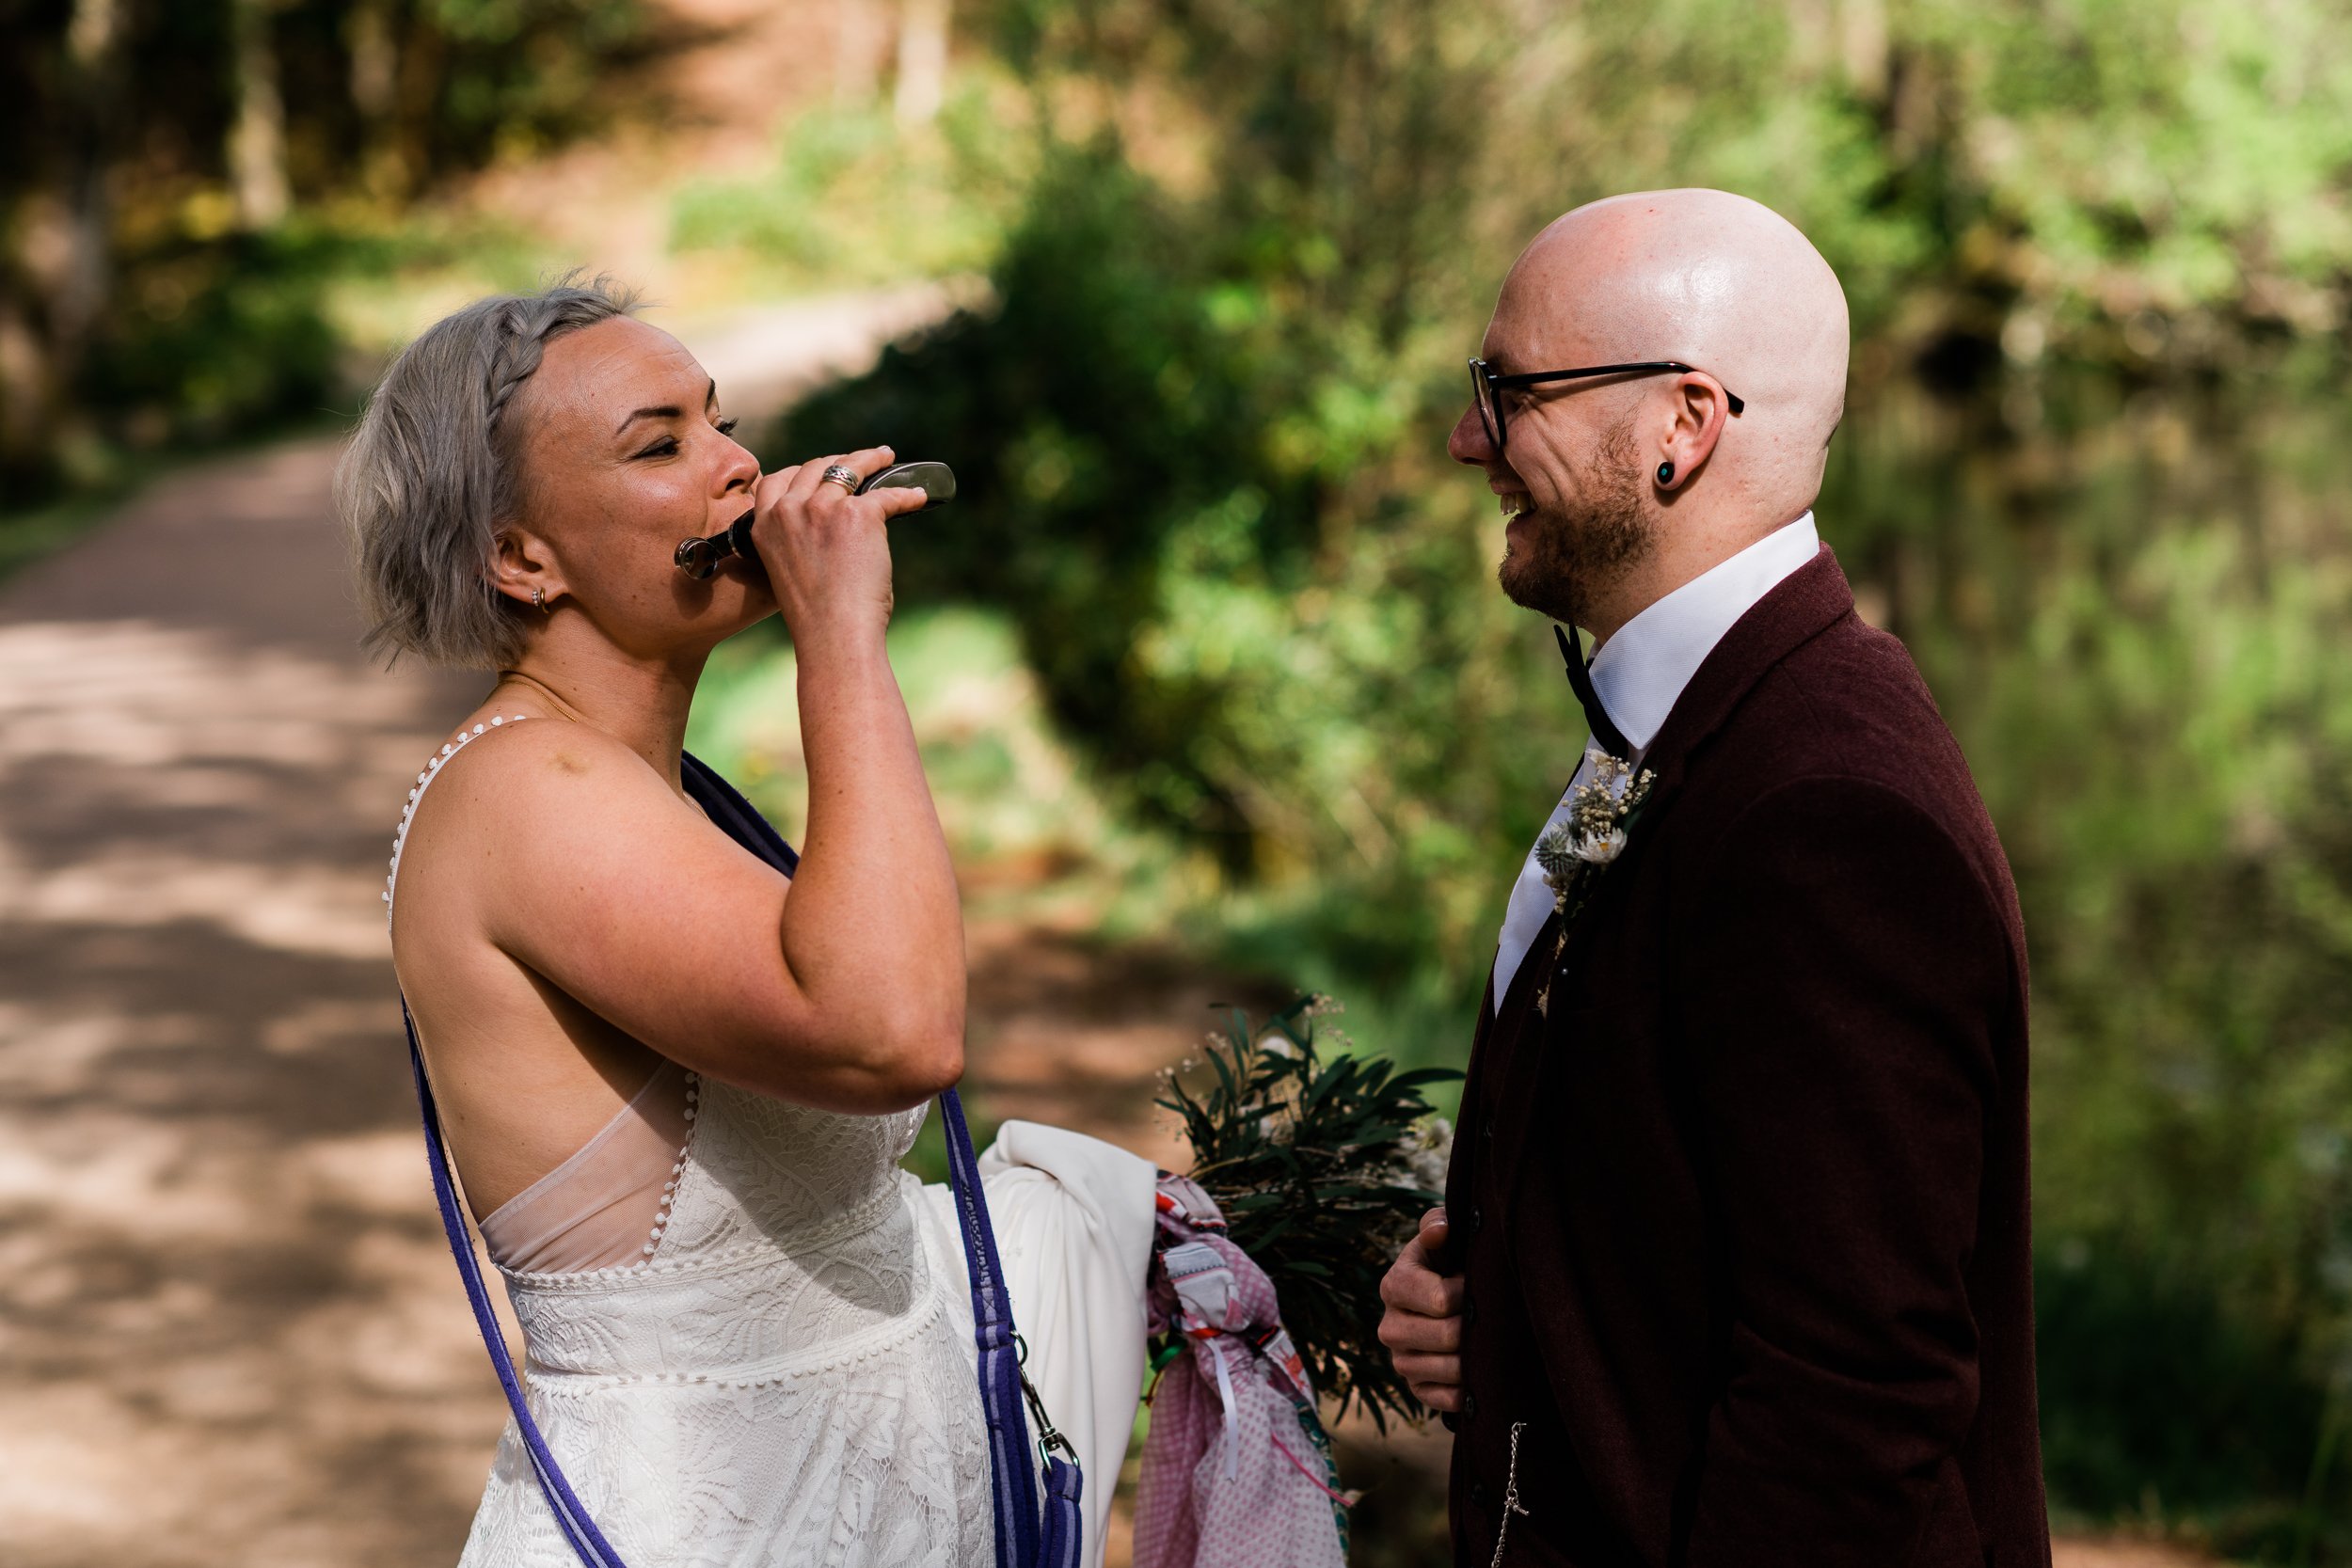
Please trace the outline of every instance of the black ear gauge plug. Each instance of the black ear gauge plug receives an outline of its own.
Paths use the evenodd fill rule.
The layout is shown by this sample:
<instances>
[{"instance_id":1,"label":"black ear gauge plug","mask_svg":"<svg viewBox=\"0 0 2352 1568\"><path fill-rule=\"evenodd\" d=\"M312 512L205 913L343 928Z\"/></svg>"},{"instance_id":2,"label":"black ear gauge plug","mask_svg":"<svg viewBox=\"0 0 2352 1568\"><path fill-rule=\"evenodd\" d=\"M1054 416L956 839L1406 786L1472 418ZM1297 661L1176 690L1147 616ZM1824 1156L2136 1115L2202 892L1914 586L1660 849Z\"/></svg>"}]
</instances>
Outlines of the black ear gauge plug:
<instances>
[{"instance_id":1,"label":"black ear gauge plug","mask_svg":"<svg viewBox=\"0 0 2352 1568\"><path fill-rule=\"evenodd\" d=\"M674 564L689 577L699 581L710 578L724 560L739 556L748 559L754 555L750 533L756 512L747 510L728 529L709 536L682 540L674 553ZM880 488L919 488L926 494L925 505L917 511L928 511L953 499L958 492L954 474L946 463L917 461L896 465L868 477L854 493L862 494Z\"/></svg>"}]
</instances>

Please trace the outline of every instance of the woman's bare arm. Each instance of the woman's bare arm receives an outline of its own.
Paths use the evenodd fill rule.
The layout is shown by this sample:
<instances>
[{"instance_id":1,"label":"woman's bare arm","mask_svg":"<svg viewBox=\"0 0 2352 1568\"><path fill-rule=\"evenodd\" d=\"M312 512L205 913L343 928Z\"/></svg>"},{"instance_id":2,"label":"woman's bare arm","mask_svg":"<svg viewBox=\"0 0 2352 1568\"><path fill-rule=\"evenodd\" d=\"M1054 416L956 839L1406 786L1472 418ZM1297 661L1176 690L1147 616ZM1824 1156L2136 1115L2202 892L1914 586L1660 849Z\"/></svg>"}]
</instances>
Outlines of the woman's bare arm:
<instances>
[{"instance_id":1,"label":"woman's bare arm","mask_svg":"<svg viewBox=\"0 0 2352 1568\"><path fill-rule=\"evenodd\" d=\"M816 480L814 463L764 480L755 537L795 637L811 806L798 880L788 880L726 837L625 744L591 727L550 718L525 721L438 784L425 804L441 815L433 876L466 868L463 887L450 887L495 945L614 1025L671 1058L717 1078L815 1106L866 1113L907 1107L953 1082L961 1074L966 974L954 873L882 639L890 608L886 517L922 502L912 491L854 498Z\"/></svg>"}]
</instances>

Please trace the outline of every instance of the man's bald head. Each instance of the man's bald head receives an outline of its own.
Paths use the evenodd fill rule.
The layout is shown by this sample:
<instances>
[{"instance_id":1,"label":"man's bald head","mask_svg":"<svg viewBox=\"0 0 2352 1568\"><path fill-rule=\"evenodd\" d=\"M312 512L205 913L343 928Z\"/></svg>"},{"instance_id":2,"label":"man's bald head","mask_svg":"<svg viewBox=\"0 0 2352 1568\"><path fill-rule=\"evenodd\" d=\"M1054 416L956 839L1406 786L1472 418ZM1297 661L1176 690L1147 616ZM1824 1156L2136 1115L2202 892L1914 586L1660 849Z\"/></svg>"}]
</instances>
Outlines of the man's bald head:
<instances>
[{"instance_id":1,"label":"man's bald head","mask_svg":"<svg viewBox=\"0 0 2352 1568\"><path fill-rule=\"evenodd\" d=\"M1774 476L1798 513L1818 490L1822 453L1842 415L1849 350L1849 317L1842 288L1828 263L1797 228L1762 204L1728 192L1694 188L1618 196L1589 203L1556 218L1528 245L1505 281L1497 314L1521 316L1538 359L1567 350L1566 365L1675 358L1709 372L1747 404L1736 425L1740 438L1712 455L1715 464L1738 467L1751 483Z\"/></svg>"},{"instance_id":2,"label":"man's bald head","mask_svg":"<svg viewBox=\"0 0 2352 1568\"><path fill-rule=\"evenodd\" d=\"M1850 329L1844 295L1833 270L1800 231L1764 205L1722 191L1686 189L1613 197L1575 209L1549 225L1526 248L1503 283L1483 356L1501 375L1670 359L1692 370L1556 382L1503 391L1506 444L1498 448L1476 412L1466 413L1448 446L1456 459L1484 468L1511 515L1502 585L1516 601L1607 634L1645 606L1804 512L1820 490L1828 441L1842 417Z\"/></svg>"}]
</instances>

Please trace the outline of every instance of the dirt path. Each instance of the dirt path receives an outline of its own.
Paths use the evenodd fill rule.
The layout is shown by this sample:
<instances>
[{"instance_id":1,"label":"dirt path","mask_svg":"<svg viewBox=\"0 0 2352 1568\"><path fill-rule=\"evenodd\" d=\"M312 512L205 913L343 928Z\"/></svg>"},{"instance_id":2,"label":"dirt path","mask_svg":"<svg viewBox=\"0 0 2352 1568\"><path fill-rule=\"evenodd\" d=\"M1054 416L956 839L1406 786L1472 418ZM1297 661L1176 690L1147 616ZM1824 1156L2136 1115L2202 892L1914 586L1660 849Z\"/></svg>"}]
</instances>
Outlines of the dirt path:
<instances>
[{"instance_id":1,"label":"dirt path","mask_svg":"<svg viewBox=\"0 0 2352 1568\"><path fill-rule=\"evenodd\" d=\"M0 1530L8 1561L27 1564L391 1563L446 1559L457 1538L496 1406L450 1296L408 1136L376 882L404 779L473 684L412 674L386 679L363 668L324 494L333 449L311 442L186 472L159 486L83 544L16 579L0 597Z\"/></svg>"}]
</instances>

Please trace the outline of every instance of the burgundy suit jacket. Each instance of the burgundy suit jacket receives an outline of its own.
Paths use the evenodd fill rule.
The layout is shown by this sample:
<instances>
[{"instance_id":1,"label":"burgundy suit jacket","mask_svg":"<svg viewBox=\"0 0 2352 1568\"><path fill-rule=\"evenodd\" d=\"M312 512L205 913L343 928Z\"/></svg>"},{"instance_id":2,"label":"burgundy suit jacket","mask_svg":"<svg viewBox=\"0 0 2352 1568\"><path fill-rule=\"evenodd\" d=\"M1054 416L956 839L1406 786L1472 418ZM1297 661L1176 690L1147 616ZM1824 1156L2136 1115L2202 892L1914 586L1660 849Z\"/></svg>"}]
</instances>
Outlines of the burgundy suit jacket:
<instances>
[{"instance_id":1,"label":"burgundy suit jacket","mask_svg":"<svg viewBox=\"0 0 2352 1568\"><path fill-rule=\"evenodd\" d=\"M1697 670L1644 762L1657 776L1651 800L1555 954L1556 924L1545 927L1501 1003L1481 1011L1448 1186L1454 1263L1468 1273L1463 1390L1449 1493L1456 1562L1487 1568L1515 1481L1502 1562L1613 1568L2046 1568L2050 1559L2037 1428L2028 1221L2026 953L2009 866L1961 753L1901 643L1864 623L1827 547L1747 612Z\"/></svg>"}]
</instances>

